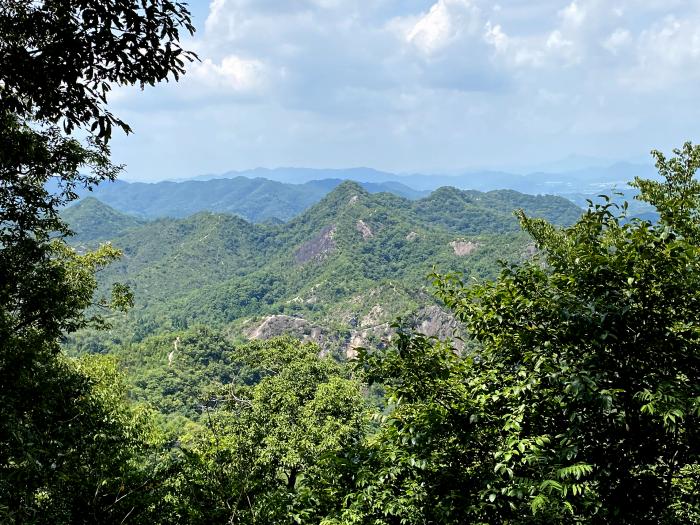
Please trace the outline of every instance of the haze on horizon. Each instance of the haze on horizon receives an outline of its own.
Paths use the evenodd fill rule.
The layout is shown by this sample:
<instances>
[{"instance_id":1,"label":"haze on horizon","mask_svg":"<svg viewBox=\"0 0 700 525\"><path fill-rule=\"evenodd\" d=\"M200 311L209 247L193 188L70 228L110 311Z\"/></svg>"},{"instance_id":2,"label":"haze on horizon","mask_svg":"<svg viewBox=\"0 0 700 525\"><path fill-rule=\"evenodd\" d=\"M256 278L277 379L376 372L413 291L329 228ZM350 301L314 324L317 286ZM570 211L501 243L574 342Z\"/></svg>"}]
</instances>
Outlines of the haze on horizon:
<instances>
[{"instance_id":1,"label":"haze on horizon","mask_svg":"<svg viewBox=\"0 0 700 525\"><path fill-rule=\"evenodd\" d=\"M474 0L190 0L198 32L187 44L202 58L182 81L140 91L119 89L112 93L113 112L131 124L136 133L128 137L117 134L112 144L115 161L128 165L124 179L151 181L254 168L288 166L332 168L363 166L394 172L451 173L471 169L535 170L569 157L571 166L620 161L647 162L650 148L667 150L687 140L699 141L700 99L697 88L700 71L700 3L688 0L505 0L498 3Z\"/></svg>"}]
</instances>

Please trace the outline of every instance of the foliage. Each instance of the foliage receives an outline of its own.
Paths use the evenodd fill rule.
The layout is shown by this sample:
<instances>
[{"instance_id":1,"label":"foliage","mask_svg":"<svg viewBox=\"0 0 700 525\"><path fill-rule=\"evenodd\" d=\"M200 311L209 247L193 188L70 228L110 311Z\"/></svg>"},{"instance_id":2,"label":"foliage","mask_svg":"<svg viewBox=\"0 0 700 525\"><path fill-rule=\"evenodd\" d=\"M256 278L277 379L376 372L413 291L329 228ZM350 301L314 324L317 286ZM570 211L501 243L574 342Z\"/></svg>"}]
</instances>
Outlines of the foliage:
<instances>
[{"instance_id":1,"label":"foliage","mask_svg":"<svg viewBox=\"0 0 700 525\"><path fill-rule=\"evenodd\" d=\"M63 238L70 233L58 211L77 196L76 190L114 179L120 168L110 163L108 142L113 124L129 132L129 127L106 109L107 95L113 85L151 84L182 73L184 61L195 57L180 49L178 29L193 30L185 4L159 0L134 1L122 0L29 1L5 0L0 6L0 383L0 515L3 521L61 523L122 522L130 512L127 506L146 463L140 456L150 442L150 431L139 411L126 406L112 366L70 362L59 353L59 340L65 333L88 326L105 326L100 314L83 312L92 302L96 286L95 273L120 254L109 245L80 255L64 244ZM129 290L119 284L95 299L95 308L126 308L132 302ZM48 181L55 180L56 192L47 191ZM69 134L79 129L84 141Z\"/></svg>"},{"instance_id":2,"label":"foliage","mask_svg":"<svg viewBox=\"0 0 700 525\"><path fill-rule=\"evenodd\" d=\"M72 245L98 240L107 240L128 230L141 225L143 221L117 211L111 208L104 206L96 199L92 197L86 197L76 204L67 208L61 212L61 217L70 227L73 233L70 239Z\"/></svg>"},{"instance_id":3,"label":"foliage","mask_svg":"<svg viewBox=\"0 0 700 525\"><path fill-rule=\"evenodd\" d=\"M123 212L144 218L153 219L168 217L183 218L204 211L237 215L253 223L283 222L291 219L319 201L343 181L336 179L315 180L301 184L288 184L258 177L250 178L240 177L203 180L189 180L176 183L168 181L153 183L129 183L122 181L101 185L91 193L102 202ZM382 184L361 183L362 187L373 193L387 191L409 198L414 198L419 193L401 184L386 183Z\"/></svg>"},{"instance_id":4,"label":"foliage","mask_svg":"<svg viewBox=\"0 0 700 525\"><path fill-rule=\"evenodd\" d=\"M557 197L550 195L529 195L510 190L498 190L485 193L471 190L461 191L451 187L444 187L436 190L427 198L416 201L413 207L432 224L440 224L452 231L464 234L497 233L518 231L518 224L513 215L514 210L521 209L531 216L542 218L559 225L569 225L575 222L581 214L580 209L562 197Z\"/></svg>"},{"instance_id":5,"label":"foliage","mask_svg":"<svg viewBox=\"0 0 700 525\"><path fill-rule=\"evenodd\" d=\"M122 212L141 218L155 219L164 217L183 218L203 211L236 215L254 223L290 220L321 200L343 182L337 179L314 180L303 184L287 184L258 177L252 178L240 177L176 182L166 181L155 183L129 183L122 181L101 185L91 192L79 192L82 196L92 194L104 203ZM400 183L357 183L369 193L388 192L408 200L401 202L402 207L414 209L424 218L446 226L453 230L472 234L501 231L518 231L518 224L512 214L512 209L523 208L533 215L545 218L558 224L573 223L580 214L579 208L561 197L525 195L514 191L494 191L486 193L443 188L435 191L427 198L421 198L425 192L416 192Z\"/></svg>"},{"instance_id":6,"label":"foliage","mask_svg":"<svg viewBox=\"0 0 700 525\"><path fill-rule=\"evenodd\" d=\"M698 185L692 177L700 166L700 148L688 144L669 161L656 154L663 183L637 182L643 200L655 203L660 213L660 222L626 221L613 204L593 205L575 225L562 229L521 214L521 223L542 250L541 259L504 267L497 281L466 286L457 275L435 275L438 294L465 324L470 336L481 346L475 355L459 356L421 337L402 338L396 348L363 357L369 372L384 381L396 407L370 446L369 458L348 511L358 521L376 519L409 523L440 522L506 522L683 523L697 516L697 498L688 495L695 482L688 475L698 468L700 420L700 372L699 331L700 251L697 219ZM386 504L393 497L403 502L394 508ZM399 481L387 487L386 478ZM366 475L378 469L378 478Z\"/></svg>"},{"instance_id":7,"label":"foliage","mask_svg":"<svg viewBox=\"0 0 700 525\"><path fill-rule=\"evenodd\" d=\"M496 276L498 259L517 261L528 255L527 238L521 233L499 233L507 221L509 229L518 225L507 200L499 204L503 210L494 223L484 218L450 230L435 219L439 211L445 223L454 212L438 202L430 215L420 210L420 201L411 202L390 194L370 194L356 184L345 182L326 196L323 200L288 223L280 225L254 225L232 216L203 213L182 220L164 219L125 229L126 219L107 206L92 201L64 211L78 235L78 246L84 246L95 230L108 231L111 224L114 233L93 240L110 240L127 255L104 273L102 281L123 280L134 290L136 307L125 322L115 320L112 334L80 333L72 347L88 351L118 351L114 345L140 341L150 335L180 330L199 324L218 326L235 323L231 331L241 333L241 319L279 314L302 317L336 334L348 333L379 304L383 312L375 324L390 323L397 315L407 316L423 306L435 303L426 276L434 265L447 270L463 269L477 280ZM534 198L515 193L514 199L541 201L564 214L577 209L552 197ZM461 240L478 244L478 249L464 258L455 254L451 242ZM332 245L318 253L322 232L332 230ZM358 230L359 220L368 226L373 234L365 239ZM475 203L473 208L482 214L487 207ZM499 209L493 197L488 208ZM459 195L468 194L455 189L449 192ZM94 227L92 231L81 229L79 225ZM312 254L307 261L300 253Z\"/></svg>"},{"instance_id":8,"label":"foliage","mask_svg":"<svg viewBox=\"0 0 700 525\"><path fill-rule=\"evenodd\" d=\"M654 151L662 181L635 180L641 199L658 209L659 222L631 220L613 203L594 204L571 226L573 210L559 201L507 192L480 193L443 189L416 203L387 193L371 195L356 184L344 183L288 224L253 226L238 218L204 213L185 220L163 220L140 225L91 201L67 213L78 226L84 213L119 243L129 258L106 269L121 253L109 244L79 252L64 244L69 230L57 212L81 189L115 177L107 146L113 127L130 128L106 108L111 85L150 84L183 74L184 61L196 58L179 47L179 29L194 31L185 4L163 0L76 0L27 2L8 0L0 8L0 501L0 521L24 523L513 523L697 523L700 441L700 184L692 178L700 166L700 147L687 144L670 159ZM397 336L389 347L362 351L354 373L317 347L285 338L237 345L218 329L240 317L283 312L302 314L345 328L389 296L392 315L406 311L422 299L422 278L431 264L448 271L463 268L471 282L453 272L433 275L438 296L464 324L470 338L461 354L448 342L424 337L396 324ZM104 339L84 330L72 343L92 353L113 352L130 375L125 381L111 357L91 356L72 361L59 351L62 338L77 330L104 328L117 319L103 316L102 309L127 309L135 299L124 285L106 286L118 275L132 284L142 307ZM521 205L520 223L540 251L535 259L506 213ZM368 393L384 390L387 400L369 424ZM460 255L454 244L470 240L473 253ZM495 281L489 281L497 256L505 260ZM83 143L69 134L76 128L86 134ZM528 212L563 223L563 229ZM55 193L46 189L51 178L57 178ZM160 413L132 401L149 401ZM363 389L365 380L382 385Z\"/></svg>"},{"instance_id":9,"label":"foliage","mask_svg":"<svg viewBox=\"0 0 700 525\"><path fill-rule=\"evenodd\" d=\"M368 381L381 381L387 392L388 413L378 418L378 431L368 434L361 448L345 451L348 465L357 465L348 479L355 485L347 500L349 504L336 515L328 519L327 523L482 523L492 514L480 507L484 480L493 477L490 449L498 435L498 428L481 419L487 417L488 400L473 395L476 382L468 379L473 360L456 353L450 344L401 331L395 344L385 351L360 353L360 362L368 374Z\"/></svg>"},{"instance_id":10,"label":"foliage","mask_svg":"<svg viewBox=\"0 0 700 525\"><path fill-rule=\"evenodd\" d=\"M158 520L164 522L211 523L309 523L337 502L316 489L333 479L335 470L333 456L357 441L363 429L364 404L358 382L347 377L341 366L330 358L319 358L317 345L301 345L292 339L277 339L264 342L256 342L237 348L230 357L244 372L240 381L225 389L202 407L207 416L201 422L207 426L183 438L182 449L184 456L179 474L168 481L163 506L157 509Z\"/></svg>"},{"instance_id":11,"label":"foliage","mask_svg":"<svg viewBox=\"0 0 700 525\"><path fill-rule=\"evenodd\" d=\"M136 505L147 505L141 490L154 474L160 441L159 432L153 425L154 418L151 410L126 404L126 389L114 361L103 357L91 357L73 361L59 354L46 353L8 375L3 367L3 400L0 416L3 422L2 445L0 452L0 520L4 523L45 523L49 524L104 523L121 523ZM28 407L23 412L17 411L18 406Z\"/></svg>"},{"instance_id":12,"label":"foliage","mask_svg":"<svg viewBox=\"0 0 700 525\"><path fill-rule=\"evenodd\" d=\"M116 125L128 132L130 127L106 109L108 94L113 85L153 85L172 76L176 79L184 73L184 63L197 57L191 52L183 50L179 44L181 27L192 34L194 29L185 3L162 0L80 0L56 2L47 1L27 2L20 0L5 0L0 11L0 29L2 33L0 58L3 86L0 92L0 112L41 122L62 122L67 133L77 127L90 126L91 131L99 130L98 137L109 138L112 126Z\"/></svg>"}]
</instances>

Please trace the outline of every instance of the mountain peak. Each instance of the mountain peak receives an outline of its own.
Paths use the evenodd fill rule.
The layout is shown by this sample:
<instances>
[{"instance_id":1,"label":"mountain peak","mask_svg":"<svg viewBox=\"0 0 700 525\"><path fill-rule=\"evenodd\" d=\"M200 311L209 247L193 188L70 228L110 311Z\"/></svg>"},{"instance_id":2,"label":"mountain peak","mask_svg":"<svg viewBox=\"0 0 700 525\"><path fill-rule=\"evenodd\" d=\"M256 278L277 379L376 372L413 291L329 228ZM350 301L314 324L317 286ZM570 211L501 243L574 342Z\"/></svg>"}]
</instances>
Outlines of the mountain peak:
<instances>
[{"instance_id":1,"label":"mountain peak","mask_svg":"<svg viewBox=\"0 0 700 525\"><path fill-rule=\"evenodd\" d=\"M345 180L338 185L332 190L320 201L318 205L323 206L333 206L336 210L343 206L363 200L371 194L368 191L362 187L360 183L350 180Z\"/></svg>"},{"instance_id":2,"label":"mountain peak","mask_svg":"<svg viewBox=\"0 0 700 525\"><path fill-rule=\"evenodd\" d=\"M368 193L358 182L351 180L345 180L337 186L331 193L346 193L355 192L359 194L363 194L367 195Z\"/></svg>"},{"instance_id":3,"label":"mountain peak","mask_svg":"<svg viewBox=\"0 0 700 525\"><path fill-rule=\"evenodd\" d=\"M64 220L74 232L73 240L87 241L104 238L109 235L115 236L124 230L141 225L142 221L132 216L119 211L106 204L95 197L89 196L62 211L61 215Z\"/></svg>"}]
</instances>

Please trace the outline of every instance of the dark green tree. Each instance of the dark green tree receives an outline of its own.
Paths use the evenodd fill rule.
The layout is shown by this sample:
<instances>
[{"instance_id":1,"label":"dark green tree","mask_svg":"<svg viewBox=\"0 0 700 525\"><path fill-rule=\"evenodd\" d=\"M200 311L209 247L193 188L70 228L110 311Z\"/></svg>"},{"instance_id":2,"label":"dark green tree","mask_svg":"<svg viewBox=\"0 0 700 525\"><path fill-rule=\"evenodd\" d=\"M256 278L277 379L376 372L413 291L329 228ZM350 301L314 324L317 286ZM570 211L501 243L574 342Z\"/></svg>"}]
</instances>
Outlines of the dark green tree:
<instances>
[{"instance_id":1,"label":"dark green tree","mask_svg":"<svg viewBox=\"0 0 700 525\"><path fill-rule=\"evenodd\" d=\"M435 275L437 293L463 322L478 349L472 354L460 356L448 346L416 336L401 336L397 345L385 352L364 354L363 363L371 374L385 383L394 407L362 456L356 491L341 519L346 522L419 523L699 523L700 387L700 184L693 178L700 166L700 147L688 143L670 159L654 151L662 181L635 180L641 200L655 205L661 215L657 223L625 219L624 210L609 202L594 205L571 227L561 229L520 214L521 223L537 244L541 255L528 263L505 266L497 280L483 284L467 284L457 275Z\"/></svg>"},{"instance_id":2,"label":"dark green tree","mask_svg":"<svg viewBox=\"0 0 700 525\"><path fill-rule=\"evenodd\" d=\"M232 368L239 370L237 381L203 403L202 429L180 438L183 457L179 473L167 481L162 505L155 510L157 517L165 522L202 523L312 523L338 505L342 495L338 486L336 457L342 450L353 447L362 435L367 408L358 381L351 379L344 367L330 357L319 357L319 347L286 337L264 341L258 341L233 349L230 356Z\"/></svg>"},{"instance_id":3,"label":"dark green tree","mask_svg":"<svg viewBox=\"0 0 700 525\"><path fill-rule=\"evenodd\" d=\"M67 523L120 521L128 511L118 516L99 504L101 490L113 490L118 484L83 474L93 466L105 476L119 476L117 468L101 469L97 463L110 459L104 453L120 459L120 447L129 448L134 442L119 439L119 432L108 431L115 438L110 448L103 445L104 429L94 422L110 417L110 407L98 403L89 405L103 415L85 414L80 410L93 396L90 379L60 356L59 341L63 335L88 324L102 324L101 317L83 314L90 305L127 307L131 297L125 287L115 286L111 298L94 300L94 272L119 254L108 245L94 253L79 256L67 248L61 239L70 232L57 215L60 207L74 199L77 186L89 187L115 177L121 168L110 164L108 142L114 125L129 133L129 126L108 111L108 93L113 86L153 84L184 73L184 63L196 57L179 46L179 30L194 31L185 3L162 0L1 0L0 5L0 385L0 519L5 522L38 522ZM62 511L50 516L43 512L47 504ZM84 505L87 493L95 495L89 509ZM77 129L82 140L71 135Z\"/></svg>"}]
</instances>

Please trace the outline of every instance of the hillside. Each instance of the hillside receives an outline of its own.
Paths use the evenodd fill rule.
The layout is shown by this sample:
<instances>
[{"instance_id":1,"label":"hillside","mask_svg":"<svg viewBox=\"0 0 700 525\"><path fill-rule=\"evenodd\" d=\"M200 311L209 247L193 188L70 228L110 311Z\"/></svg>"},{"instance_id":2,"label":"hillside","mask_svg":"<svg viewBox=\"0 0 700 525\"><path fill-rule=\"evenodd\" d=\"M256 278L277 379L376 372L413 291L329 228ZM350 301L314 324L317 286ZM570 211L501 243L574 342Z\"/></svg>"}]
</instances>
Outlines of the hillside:
<instances>
[{"instance_id":1,"label":"hillside","mask_svg":"<svg viewBox=\"0 0 700 525\"><path fill-rule=\"evenodd\" d=\"M582 212L565 198L535 197L512 192L477 192L443 188L415 202L390 193L371 193L355 182L343 182L307 210L283 224L253 224L232 215L202 212L183 219L160 219L124 228L119 221L102 221L116 229L86 243L92 217L122 216L95 199L64 211L79 236L73 239L81 246L108 240L124 251L124 258L100 273L103 287L115 281L127 283L135 293L135 306L128 314L111 316L112 329L106 332L86 330L73 334L64 346L70 354L104 353L116 356L126 372L131 399L150 402L163 416L163 423L176 437L187 421L199 419L202 396L237 380L232 349L253 340L265 340L284 335L318 344L322 352L342 359L354 357L358 347L386 347L395 333L392 323L400 316L402 324L439 339L458 337L456 348L471 345L454 316L434 298L428 276L432 270L463 272L465 279L478 281L496 276L499 260L515 262L531 257L536 251L529 238L520 232L512 210L521 207L529 214L568 224Z\"/></svg>"},{"instance_id":2,"label":"hillside","mask_svg":"<svg viewBox=\"0 0 700 525\"><path fill-rule=\"evenodd\" d=\"M463 202L450 204L465 215L448 218L450 222L458 221L472 223L497 221L506 228L512 209L521 206L528 194L534 200L526 205L536 210L539 194L557 194L565 197L578 205L585 206L585 200L614 188L630 193L625 181L633 179L635 175L652 176L651 166L622 164L563 172L542 172L523 174L490 171L465 173L458 175L401 175L364 168L344 169L317 169L295 168L259 169L229 173L219 176L205 176L190 180L149 183L117 181L100 185L91 193L83 190L82 197L92 196L120 211L143 219L166 218L184 218L203 211L236 215L255 223L271 223L286 222L316 203L345 180L355 181L370 193L388 192L412 200L421 200L439 188L452 187L466 191L460 198ZM482 216L487 206L470 207L471 201L479 198L490 200L498 209L498 213ZM649 210L630 209L634 215L642 215ZM509 204L508 193L516 195ZM549 197L541 202L552 202Z\"/></svg>"},{"instance_id":3,"label":"hillside","mask_svg":"<svg viewBox=\"0 0 700 525\"><path fill-rule=\"evenodd\" d=\"M101 236L93 235L93 241L110 240L124 252L124 257L101 275L105 283L116 281L128 283L136 295L136 306L126 318L114 318L115 329L109 335L84 333L77 337L77 344L104 351L114 344L140 340L152 334L184 328L200 323L227 328L232 337L240 339L290 332L307 336L327 345L329 351L345 351L371 339L380 339L389 333L389 325L397 316L416 315L415 322L442 325L450 321L440 320L438 312L426 310L436 304L427 289L427 276L434 266L442 271L462 271L478 280L495 274L497 259L518 260L532 252L511 211L520 206L530 214L561 223L572 223L581 210L559 197L534 197L512 192L467 192L446 187L423 199L413 201L388 193L372 194L354 182L343 182L311 208L284 224L254 225L232 215L200 213L184 219L162 219ZM66 215L78 234L76 241L86 239L81 225L89 227L88 215L107 215L115 213L96 201L66 210Z\"/></svg>"},{"instance_id":4,"label":"hillside","mask_svg":"<svg viewBox=\"0 0 700 525\"><path fill-rule=\"evenodd\" d=\"M72 238L72 242L85 242L97 240L108 240L123 233L129 229L141 226L144 222L136 217L120 212L92 197L87 197L74 205L62 211L62 217L70 226L75 234Z\"/></svg>"},{"instance_id":5,"label":"hillside","mask_svg":"<svg viewBox=\"0 0 700 525\"><path fill-rule=\"evenodd\" d=\"M561 197L523 194L512 190L496 190L485 193L471 190L462 191L452 187L444 187L435 191L428 197L414 203L413 208L425 221L443 226L451 231L464 234L493 233L518 231L519 227L513 216L513 210L524 209L529 216L542 217L556 224L569 224L575 221L581 213L581 209Z\"/></svg>"}]
</instances>

